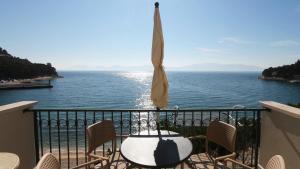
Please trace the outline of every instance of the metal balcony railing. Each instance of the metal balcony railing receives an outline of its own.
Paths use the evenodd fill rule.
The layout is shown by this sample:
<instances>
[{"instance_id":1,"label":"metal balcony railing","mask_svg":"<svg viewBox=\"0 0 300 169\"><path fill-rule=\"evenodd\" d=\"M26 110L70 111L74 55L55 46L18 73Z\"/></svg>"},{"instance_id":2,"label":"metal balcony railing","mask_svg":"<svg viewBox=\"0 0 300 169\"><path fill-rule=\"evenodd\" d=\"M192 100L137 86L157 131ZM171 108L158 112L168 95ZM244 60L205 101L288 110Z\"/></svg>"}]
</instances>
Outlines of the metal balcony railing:
<instances>
[{"instance_id":1,"label":"metal balcony railing","mask_svg":"<svg viewBox=\"0 0 300 169\"><path fill-rule=\"evenodd\" d=\"M115 125L117 134L124 135L138 132L144 130L152 130L156 129L155 113L160 112L160 123L161 128L175 131L185 136L204 134L210 121L217 119L236 126L237 130L237 138L236 143L237 159L246 164L257 167L260 136L260 116L262 111L267 111L267 109L253 108L255 109L244 108L240 109L183 109L153 110L131 109L116 110L90 109L37 109L27 110L34 113L35 143L37 161L45 152L50 152L56 155L62 166L69 168L87 160L86 156L87 146L86 127L96 122L107 119L113 120ZM193 142L195 153L203 150L204 144L200 142ZM110 143L107 143L94 153L103 153L110 148ZM121 137L118 141L119 147L123 140ZM221 149L215 148L215 152Z\"/></svg>"}]
</instances>

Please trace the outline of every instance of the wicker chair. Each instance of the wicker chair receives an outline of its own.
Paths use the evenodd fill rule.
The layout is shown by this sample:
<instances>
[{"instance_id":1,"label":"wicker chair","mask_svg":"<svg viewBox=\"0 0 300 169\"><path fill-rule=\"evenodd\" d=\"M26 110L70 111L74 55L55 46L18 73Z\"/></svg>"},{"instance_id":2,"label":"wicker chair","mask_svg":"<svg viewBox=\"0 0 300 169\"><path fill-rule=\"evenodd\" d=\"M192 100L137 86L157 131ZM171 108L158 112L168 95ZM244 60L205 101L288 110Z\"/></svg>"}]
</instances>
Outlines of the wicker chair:
<instances>
[{"instance_id":1,"label":"wicker chair","mask_svg":"<svg viewBox=\"0 0 300 169\"><path fill-rule=\"evenodd\" d=\"M42 158L40 160L35 168L36 169L61 169L60 163L59 162L56 158L52 153L47 153L45 154L44 154ZM101 162L101 160L99 159L91 161L90 161L86 163L82 164L79 166L78 166L74 168L79 168L88 167L93 164Z\"/></svg>"},{"instance_id":2,"label":"wicker chair","mask_svg":"<svg viewBox=\"0 0 300 169\"><path fill-rule=\"evenodd\" d=\"M116 142L118 136L116 135L114 125L112 121L108 120L104 120L91 125L87 129L88 143L88 147L87 156L88 162L79 165L73 168L74 169L85 168L83 167L99 169L122 168L126 168L128 165L121 157L120 153L117 153ZM47 153L42 157L37 166L36 169L60 169L60 165L58 161L51 153ZM105 156L96 155L94 152L100 146L109 141L113 142L112 143L112 150L107 151ZM126 137L125 135L120 137Z\"/></svg>"},{"instance_id":3,"label":"wicker chair","mask_svg":"<svg viewBox=\"0 0 300 169\"><path fill-rule=\"evenodd\" d=\"M207 135L205 136L201 135L190 137L190 139L205 139L205 153L195 154L192 155L188 161L186 161L190 168L205 169L212 169L221 168L225 166L222 162L223 161L228 158L234 159L236 155L235 150L236 132L236 128L233 126L224 122L215 120L211 122L207 128ZM229 153L227 155L217 156L219 157L214 157L209 149L209 145L210 141L226 149Z\"/></svg>"},{"instance_id":4,"label":"wicker chair","mask_svg":"<svg viewBox=\"0 0 300 169\"><path fill-rule=\"evenodd\" d=\"M285 169L285 163L283 157L279 155L274 155L268 162L265 168L266 169ZM255 169L242 163L236 161L232 159L225 159L226 165L229 168L228 162L231 162L232 163L232 167L235 168L235 166L239 166L244 168L247 169Z\"/></svg>"},{"instance_id":5,"label":"wicker chair","mask_svg":"<svg viewBox=\"0 0 300 169\"><path fill-rule=\"evenodd\" d=\"M127 163L125 161L118 152L116 145L117 137L127 137L125 136L117 136L115 130L114 124L113 121L109 120L104 120L91 125L87 127L88 145L88 149L87 153L88 161L92 159L94 159L102 161L93 167L98 169L114 168L125 168L127 167ZM112 150L108 149L108 150L105 154L105 156L102 156L94 154L95 150L106 142L111 142L112 144ZM83 167L80 164L79 166L74 168L75 169ZM85 165L84 163L83 166Z\"/></svg>"},{"instance_id":6,"label":"wicker chair","mask_svg":"<svg viewBox=\"0 0 300 169\"><path fill-rule=\"evenodd\" d=\"M50 153L46 153L40 160L37 165L35 169L60 169L61 167L58 161L55 157L55 156Z\"/></svg>"}]
</instances>

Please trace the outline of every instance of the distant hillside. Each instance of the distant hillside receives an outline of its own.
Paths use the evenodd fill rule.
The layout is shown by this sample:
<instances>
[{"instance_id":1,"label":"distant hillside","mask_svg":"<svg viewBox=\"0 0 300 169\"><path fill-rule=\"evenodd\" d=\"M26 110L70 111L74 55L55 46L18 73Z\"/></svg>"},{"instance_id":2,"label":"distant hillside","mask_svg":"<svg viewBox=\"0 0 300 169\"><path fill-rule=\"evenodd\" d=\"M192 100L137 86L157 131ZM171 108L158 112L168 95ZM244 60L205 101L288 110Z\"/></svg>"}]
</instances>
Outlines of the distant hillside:
<instances>
[{"instance_id":1,"label":"distant hillside","mask_svg":"<svg viewBox=\"0 0 300 169\"><path fill-rule=\"evenodd\" d=\"M277 67L271 67L267 69L265 69L262 73L262 77L263 79L272 80L284 80L291 81L296 80L296 81L300 80L300 60L299 60L295 63L290 65L286 65Z\"/></svg>"},{"instance_id":2,"label":"distant hillside","mask_svg":"<svg viewBox=\"0 0 300 169\"><path fill-rule=\"evenodd\" d=\"M38 63L32 63L28 60L15 57L10 54L5 50L0 47L0 80L21 79L26 79L39 77L44 76L53 76L57 77L58 75L55 68L53 67L52 67L51 63L44 64Z\"/></svg>"},{"instance_id":3,"label":"distant hillside","mask_svg":"<svg viewBox=\"0 0 300 169\"><path fill-rule=\"evenodd\" d=\"M174 70L178 70L197 71L232 71L236 72L249 71L259 71L263 70L259 67L257 66L238 64L229 64L211 63L203 63L201 64L195 64L182 67L175 68Z\"/></svg>"}]
</instances>

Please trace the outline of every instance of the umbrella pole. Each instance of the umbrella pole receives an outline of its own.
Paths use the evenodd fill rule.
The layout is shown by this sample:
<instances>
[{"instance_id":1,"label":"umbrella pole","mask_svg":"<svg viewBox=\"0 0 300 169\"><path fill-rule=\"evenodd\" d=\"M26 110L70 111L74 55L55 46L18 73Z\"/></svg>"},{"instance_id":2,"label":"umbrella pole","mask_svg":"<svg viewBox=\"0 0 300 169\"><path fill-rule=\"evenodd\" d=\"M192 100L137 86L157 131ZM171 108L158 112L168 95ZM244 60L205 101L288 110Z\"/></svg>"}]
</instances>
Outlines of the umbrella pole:
<instances>
[{"instance_id":1,"label":"umbrella pole","mask_svg":"<svg viewBox=\"0 0 300 169\"><path fill-rule=\"evenodd\" d=\"M157 128L159 139L160 140L162 140L160 128L160 123L159 119L160 121L159 115L160 117L160 108L158 107L156 107L157 112L155 113L158 113L157 116L156 122Z\"/></svg>"},{"instance_id":2,"label":"umbrella pole","mask_svg":"<svg viewBox=\"0 0 300 169\"><path fill-rule=\"evenodd\" d=\"M160 109L159 107L156 107L156 112L157 110L156 115L156 124L158 132L160 129L160 116L159 118L160 114L160 111L159 113Z\"/></svg>"}]
</instances>

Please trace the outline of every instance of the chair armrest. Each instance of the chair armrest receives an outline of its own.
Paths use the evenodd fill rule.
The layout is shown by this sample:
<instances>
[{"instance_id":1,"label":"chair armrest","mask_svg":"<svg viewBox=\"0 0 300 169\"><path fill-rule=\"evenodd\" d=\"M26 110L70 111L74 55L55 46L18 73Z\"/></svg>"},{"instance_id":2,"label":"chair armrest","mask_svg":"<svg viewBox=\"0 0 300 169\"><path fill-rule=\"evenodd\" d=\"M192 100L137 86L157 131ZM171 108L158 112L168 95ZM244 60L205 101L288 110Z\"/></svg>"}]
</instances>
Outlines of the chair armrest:
<instances>
[{"instance_id":1,"label":"chair armrest","mask_svg":"<svg viewBox=\"0 0 300 169\"><path fill-rule=\"evenodd\" d=\"M242 163L229 158L227 158L223 161L225 161L226 167L228 167L227 162L229 161L233 164L238 165L244 168L249 169L253 169L253 168L246 165Z\"/></svg>"},{"instance_id":2,"label":"chair armrest","mask_svg":"<svg viewBox=\"0 0 300 169\"><path fill-rule=\"evenodd\" d=\"M190 139L198 139L196 138L200 139L204 139L208 138L204 135L198 135L194 136L187 137Z\"/></svg>"},{"instance_id":3,"label":"chair armrest","mask_svg":"<svg viewBox=\"0 0 300 169\"><path fill-rule=\"evenodd\" d=\"M84 163L72 168L73 169L77 169L85 167L90 165L93 164L103 161L99 159L98 159L96 160L95 160Z\"/></svg>"},{"instance_id":4,"label":"chair armrest","mask_svg":"<svg viewBox=\"0 0 300 169\"><path fill-rule=\"evenodd\" d=\"M237 155L236 154L235 152L232 153L227 155L221 156L215 158L214 161L219 161L224 160L228 158L233 158Z\"/></svg>"},{"instance_id":5,"label":"chair armrest","mask_svg":"<svg viewBox=\"0 0 300 169\"><path fill-rule=\"evenodd\" d=\"M108 157L104 157L99 155L91 154L87 155L92 158L95 158L102 161L103 160L109 160L109 158Z\"/></svg>"}]
</instances>

